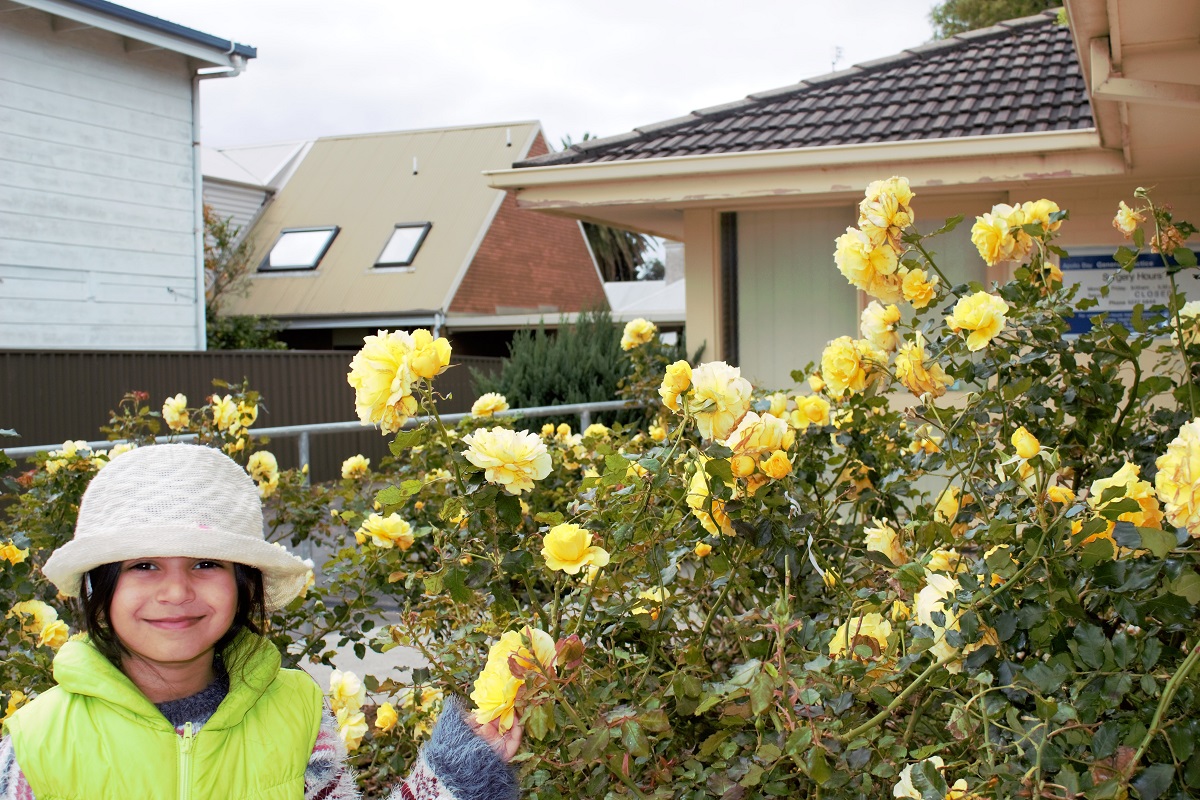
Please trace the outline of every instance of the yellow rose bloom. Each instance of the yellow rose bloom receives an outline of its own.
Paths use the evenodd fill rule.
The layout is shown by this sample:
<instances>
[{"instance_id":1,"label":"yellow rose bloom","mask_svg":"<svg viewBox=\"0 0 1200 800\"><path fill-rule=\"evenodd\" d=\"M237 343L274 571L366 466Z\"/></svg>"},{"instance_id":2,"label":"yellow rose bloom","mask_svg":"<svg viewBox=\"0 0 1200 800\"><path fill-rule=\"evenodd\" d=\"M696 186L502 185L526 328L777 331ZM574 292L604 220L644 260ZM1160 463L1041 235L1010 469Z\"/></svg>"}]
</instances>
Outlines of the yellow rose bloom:
<instances>
[{"instance_id":1,"label":"yellow rose bloom","mask_svg":"<svg viewBox=\"0 0 1200 800\"><path fill-rule=\"evenodd\" d=\"M1021 208L999 203L989 212L977 217L971 231L971 239L981 256L989 266L1022 257L1027 252L1020 237L1029 238L1020 230L1020 225L1024 224L1024 217Z\"/></svg>"},{"instance_id":2,"label":"yellow rose bloom","mask_svg":"<svg viewBox=\"0 0 1200 800\"><path fill-rule=\"evenodd\" d=\"M69 630L67 624L59 620L55 620L44 627L40 633L37 646L47 646L55 650L59 649L69 638Z\"/></svg>"},{"instance_id":3,"label":"yellow rose bloom","mask_svg":"<svg viewBox=\"0 0 1200 800\"><path fill-rule=\"evenodd\" d=\"M259 483L270 482L278 479L279 470L277 461L274 455L268 451L259 451L254 453L249 457L246 468L248 473Z\"/></svg>"},{"instance_id":4,"label":"yellow rose bloom","mask_svg":"<svg viewBox=\"0 0 1200 800\"><path fill-rule=\"evenodd\" d=\"M956 487L950 486L943 492L935 506L935 520L951 525L957 517L960 510L960 490Z\"/></svg>"},{"instance_id":5,"label":"yellow rose bloom","mask_svg":"<svg viewBox=\"0 0 1200 800\"><path fill-rule=\"evenodd\" d=\"M20 549L11 541L0 546L0 560L6 561L14 565L22 563L26 560L29 554L29 549Z\"/></svg>"},{"instance_id":6,"label":"yellow rose bloom","mask_svg":"<svg viewBox=\"0 0 1200 800\"><path fill-rule=\"evenodd\" d=\"M829 644L829 657L834 658L852 658L864 662L878 659L888 651L888 639L892 633L891 623L876 611L864 615L847 619L836 631ZM870 651L871 655L865 658L854 652L857 647L866 646Z\"/></svg>"},{"instance_id":7,"label":"yellow rose bloom","mask_svg":"<svg viewBox=\"0 0 1200 800\"><path fill-rule=\"evenodd\" d=\"M973 352L983 349L1004 328L1008 304L1000 297L981 291L958 300L950 316L946 317L946 325L956 332L966 330L971 332L967 339L967 349Z\"/></svg>"},{"instance_id":8,"label":"yellow rose bloom","mask_svg":"<svg viewBox=\"0 0 1200 800\"><path fill-rule=\"evenodd\" d=\"M892 602L889 612L889 616L892 622L901 622L911 618L911 609L902 601L898 599Z\"/></svg>"},{"instance_id":9,"label":"yellow rose bloom","mask_svg":"<svg viewBox=\"0 0 1200 800\"><path fill-rule=\"evenodd\" d=\"M937 548L930 552L929 559L924 566L926 570L932 572L945 572L953 574L957 572L963 557L954 549Z\"/></svg>"},{"instance_id":10,"label":"yellow rose bloom","mask_svg":"<svg viewBox=\"0 0 1200 800\"><path fill-rule=\"evenodd\" d=\"M471 408L471 415L477 417L489 417L509 409L509 405L506 398L502 394L489 392L482 395L474 402Z\"/></svg>"},{"instance_id":11,"label":"yellow rose bloom","mask_svg":"<svg viewBox=\"0 0 1200 800\"><path fill-rule=\"evenodd\" d=\"M704 459L697 464L697 469L690 481L686 501L693 514L700 522L705 530L712 535L723 534L729 536L735 535L730 518L724 511L724 500L710 496L708 482L709 476L704 472Z\"/></svg>"},{"instance_id":12,"label":"yellow rose bloom","mask_svg":"<svg viewBox=\"0 0 1200 800\"><path fill-rule=\"evenodd\" d=\"M827 568L822 576L822 581L826 588L831 590L834 589L841 584L841 576L837 569L831 568Z\"/></svg>"},{"instance_id":13,"label":"yellow rose bloom","mask_svg":"<svg viewBox=\"0 0 1200 800\"><path fill-rule=\"evenodd\" d=\"M915 221L915 214L910 206L914 195L906 178L894 176L889 179L872 182L866 189L864 198L859 205L859 225L872 242L879 245L887 244L897 252L902 252L904 248L901 238L902 232Z\"/></svg>"},{"instance_id":14,"label":"yellow rose bloom","mask_svg":"<svg viewBox=\"0 0 1200 800\"><path fill-rule=\"evenodd\" d=\"M1134 499L1139 504L1139 510L1135 512L1125 512L1119 515L1118 521L1127 521L1139 527L1160 528L1164 517L1158 500L1150 483L1139 479L1140 467L1127 461L1112 477L1095 480L1089 489L1088 505L1097 512L1102 511L1107 504L1101 500L1105 491L1115 487L1125 487L1124 499ZM1114 526L1110 521L1109 532Z\"/></svg>"},{"instance_id":15,"label":"yellow rose bloom","mask_svg":"<svg viewBox=\"0 0 1200 800\"><path fill-rule=\"evenodd\" d=\"M590 437L608 439L611 434L611 429L601 423L593 423L583 430L582 435L585 438Z\"/></svg>"},{"instance_id":16,"label":"yellow rose bloom","mask_svg":"<svg viewBox=\"0 0 1200 800\"><path fill-rule=\"evenodd\" d=\"M679 397L691 387L692 371L690 364L684 360L680 360L671 364L666 368L665 375L659 390L659 394L666 406L673 411L680 412Z\"/></svg>"},{"instance_id":17,"label":"yellow rose bloom","mask_svg":"<svg viewBox=\"0 0 1200 800\"><path fill-rule=\"evenodd\" d=\"M667 439L667 432L665 427L656 425L651 425L649 428L649 437L655 442L661 443Z\"/></svg>"},{"instance_id":18,"label":"yellow rose bloom","mask_svg":"<svg viewBox=\"0 0 1200 800\"><path fill-rule=\"evenodd\" d=\"M380 330L377 334L364 337L364 346L352 359L347 379L350 386L355 389L356 412L363 424L379 424L382 434L393 433L401 429L408 418L416 412L418 405L412 394L412 386L416 378L409 361L413 348L413 338L405 332Z\"/></svg>"},{"instance_id":19,"label":"yellow rose bloom","mask_svg":"<svg viewBox=\"0 0 1200 800\"><path fill-rule=\"evenodd\" d=\"M753 474L757 466L753 457L746 455L735 455L730 458L731 471L735 477L742 478L746 478Z\"/></svg>"},{"instance_id":20,"label":"yellow rose bloom","mask_svg":"<svg viewBox=\"0 0 1200 800\"><path fill-rule=\"evenodd\" d=\"M362 739L368 731L368 726L363 712L357 708L342 707L336 711L336 719L339 735L343 741L348 751L355 751L360 745Z\"/></svg>"},{"instance_id":21,"label":"yellow rose bloom","mask_svg":"<svg viewBox=\"0 0 1200 800\"><path fill-rule=\"evenodd\" d=\"M365 700L366 689L362 682L354 672L333 670L330 677L328 696L331 708L336 711L345 708L353 710L359 710Z\"/></svg>"},{"instance_id":22,"label":"yellow rose bloom","mask_svg":"<svg viewBox=\"0 0 1200 800\"><path fill-rule=\"evenodd\" d=\"M555 436L561 440L567 440L571 435L571 427L566 423L560 423L555 430Z\"/></svg>"},{"instance_id":23,"label":"yellow rose bloom","mask_svg":"<svg viewBox=\"0 0 1200 800\"><path fill-rule=\"evenodd\" d=\"M1074 494L1068 488L1058 485L1047 487L1046 495L1048 500L1055 503L1066 504L1073 502L1074 498Z\"/></svg>"},{"instance_id":24,"label":"yellow rose bloom","mask_svg":"<svg viewBox=\"0 0 1200 800\"><path fill-rule=\"evenodd\" d=\"M763 473L774 480L780 480L792 473L792 464L784 451L780 450L776 450L765 460L760 462L759 466Z\"/></svg>"},{"instance_id":25,"label":"yellow rose bloom","mask_svg":"<svg viewBox=\"0 0 1200 800\"><path fill-rule=\"evenodd\" d=\"M7 703L4 716L0 720L0 724L6 720L19 708L29 701L26 694L19 690L12 690Z\"/></svg>"},{"instance_id":26,"label":"yellow rose bloom","mask_svg":"<svg viewBox=\"0 0 1200 800\"><path fill-rule=\"evenodd\" d=\"M830 424L830 403L824 398L818 395L795 397L796 409L791 412L788 418L791 425L798 430L804 431L811 425L825 426Z\"/></svg>"},{"instance_id":27,"label":"yellow rose bloom","mask_svg":"<svg viewBox=\"0 0 1200 800\"><path fill-rule=\"evenodd\" d=\"M1113 227L1120 231L1126 239L1129 239L1136 230L1139 224L1145 221L1145 216L1138 211L1127 206L1124 201L1120 201L1117 212L1112 222Z\"/></svg>"},{"instance_id":28,"label":"yellow rose bloom","mask_svg":"<svg viewBox=\"0 0 1200 800\"><path fill-rule=\"evenodd\" d=\"M237 406L238 424L238 430L252 426L257 419L258 413L258 404L248 404L244 402L238 402Z\"/></svg>"},{"instance_id":29,"label":"yellow rose bloom","mask_svg":"<svg viewBox=\"0 0 1200 800\"><path fill-rule=\"evenodd\" d=\"M533 482L542 480L551 472L552 460L543 441L536 435L526 431L514 431L497 426L489 430L478 430L462 439L469 446L464 454L467 460L477 467L484 469L486 481L501 486L508 494L517 495L533 489Z\"/></svg>"},{"instance_id":30,"label":"yellow rose bloom","mask_svg":"<svg viewBox=\"0 0 1200 800\"><path fill-rule=\"evenodd\" d=\"M906 271L903 276L901 290L904 299L917 309L922 309L928 306L936 297L936 289L939 279L935 274L931 279L924 270L919 268L913 268Z\"/></svg>"},{"instance_id":31,"label":"yellow rose bloom","mask_svg":"<svg viewBox=\"0 0 1200 800\"><path fill-rule=\"evenodd\" d=\"M540 433L543 438L553 438L555 434L555 425L552 423L545 423L542 427Z\"/></svg>"},{"instance_id":32,"label":"yellow rose bloom","mask_svg":"<svg viewBox=\"0 0 1200 800\"><path fill-rule=\"evenodd\" d=\"M1041 448L1040 443L1023 425L1015 431L1009 441L1015 449L1019 457L1023 459L1030 459L1039 453Z\"/></svg>"},{"instance_id":33,"label":"yellow rose bloom","mask_svg":"<svg viewBox=\"0 0 1200 800\"><path fill-rule=\"evenodd\" d=\"M164 421L171 431L181 431L189 425L189 417L187 407L187 398L184 394L180 393L172 397L167 398L164 402L161 413Z\"/></svg>"},{"instance_id":34,"label":"yellow rose bloom","mask_svg":"<svg viewBox=\"0 0 1200 800\"><path fill-rule=\"evenodd\" d=\"M738 455L746 455L756 458L761 455L790 446L789 431L787 421L774 416L769 412L759 415L753 411L747 411L735 428L722 442Z\"/></svg>"},{"instance_id":35,"label":"yellow rose bloom","mask_svg":"<svg viewBox=\"0 0 1200 800\"><path fill-rule=\"evenodd\" d=\"M823 351L821 359L821 373L826 381L830 394L838 397L848 394L856 394L864 391L875 376L874 371L877 364L885 363L887 359L885 354L865 340L853 340L848 336L842 336L831 341Z\"/></svg>"},{"instance_id":36,"label":"yellow rose bloom","mask_svg":"<svg viewBox=\"0 0 1200 800\"><path fill-rule=\"evenodd\" d=\"M474 683L470 698L476 707L475 718L481 726L497 720L499 732L503 734L513 727L515 719L515 704L518 692L524 682L514 677L506 664L484 669Z\"/></svg>"},{"instance_id":37,"label":"yellow rose bloom","mask_svg":"<svg viewBox=\"0 0 1200 800\"><path fill-rule=\"evenodd\" d=\"M228 431L232 434L236 434L240 426L238 408L231 395L220 397L213 395L211 401L214 425L221 431Z\"/></svg>"},{"instance_id":38,"label":"yellow rose bloom","mask_svg":"<svg viewBox=\"0 0 1200 800\"><path fill-rule=\"evenodd\" d=\"M867 550L881 553L887 557L893 565L900 566L907 563L910 559L901 542L898 531L885 521L876 518L874 520L875 527L864 527L864 536Z\"/></svg>"},{"instance_id":39,"label":"yellow rose bloom","mask_svg":"<svg viewBox=\"0 0 1200 800\"><path fill-rule=\"evenodd\" d=\"M1024 224L1041 224L1046 232L1056 232L1061 228L1062 220L1050 221L1050 214L1060 212L1059 206L1053 201L1044 198L1036 201L1027 201L1021 205Z\"/></svg>"},{"instance_id":40,"label":"yellow rose bloom","mask_svg":"<svg viewBox=\"0 0 1200 800\"><path fill-rule=\"evenodd\" d=\"M945 394L947 387L953 383L953 379L947 375L940 364L928 361L925 349L925 339L921 332L917 330L912 341L904 343L895 357L895 376L914 396L919 397L927 393L936 398Z\"/></svg>"},{"instance_id":41,"label":"yellow rose bloom","mask_svg":"<svg viewBox=\"0 0 1200 800\"><path fill-rule=\"evenodd\" d=\"M724 362L708 362L697 367L692 373L693 392L689 402L689 409L694 414L699 432L703 438L720 440L728 436L749 409L753 388L749 382L741 376L739 368L730 366Z\"/></svg>"},{"instance_id":42,"label":"yellow rose bloom","mask_svg":"<svg viewBox=\"0 0 1200 800\"><path fill-rule=\"evenodd\" d=\"M649 615L651 619L655 621L659 618L662 606L671 595L670 591L663 587L657 587L653 589L639 591L637 597L640 602L636 603L631 609L631 613L635 615Z\"/></svg>"},{"instance_id":43,"label":"yellow rose bloom","mask_svg":"<svg viewBox=\"0 0 1200 800\"><path fill-rule=\"evenodd\" d=\"M836 240L834 257L836 266L848 282L872 296L887 303L896 303L902 299L902 278L898 273L899 261L896 250L886 243L877 245L861 230L851 227Z\"/></svg>"},{"instance_id":44,"label":"yellow rose bloom","mask_svg":"<svg viewBox=\"0 0 1200 800\"><path fill-rule=\"evenodd\" d=\"M628 351L651 341L657 331L657 327L651 322L642 318L637 318L632 320L625 325L620 344L622 349Z\"/></svg>"},{"instance_id":45,"label":"yellow rose bloom","mask_svg":"<svg viewBox=\"0 0 1200 800\"><path fill-rule=\"evenodd\" d=\"M490 648L487 660L486 669L510 669L510 658L520 669L549 672L554 670L557 654L555 641L547 632L527 626L525 628L504 633Z\"/></svg>"},{"instance_id":46,"label":"yellow rose bloom","mask_svg":"<svg viewBox=\"0 0 1200 800\"><path fill-rule=\"evenodd\" d=\"M768 411L771 415L781 418L785 417L787 412L788 398L784 392L776 392L767 397L770 404Z\"/></svg>"},{"instance_id":47,"label":"yellow rose bloom","mask_svg":"<svg viewBox=\"0 0 1200 800\"><path fill-rule=\"evenodd\" d=\"M610 559L609 553L602 548L592 544L592 533L581 526L569 523L563 523L553 527L544 538L541 552L547 567L552 570L559 570L575 576L584 567L593 565L599 567L607 566Z\"/></svg>"},{"instance_id":48,"label":"yellow rose bloom","mask_svg":"<svg viewBox=\"0 0 1200 800\"><path fill-rule=\"evenodd\" d=\"M1155 477L1155 488L1165 507L1166 517L1172 525L1186 528L1191 536L1200 538L1200 420L1194 420L1181 426L1178 435L1168 446L1166 452L1155 461L1158 471Z\"/></svg>"},{"instance_id":49,"label":"yellow rose bloom","mask_svg":"<svg viewBox=\"0 0 1200 800\"><path fill-rule=\"evenodd\" d=\"M926 586L919 591L914 600L915 611L918 621L932 630L934 637L934 644L929 652L936 658L941 659L954 656L959 651L947 642L945 634L947 630L959 630L958 615L953 612L952 607L959 585L957 579L935 572L926 574ZM961 662L951 662L946 665L948 670L956 673L961 671ZM933 616L934 612L943 612L945 625L938 625Z\"/></svg>"},{"instance_id":50,"label":"yellow rose bloom","mask_svg":"<svg viewBox=\"0 0 1200 800\"><path fill-rule=\"evenodd\" d=\"M381 732L385 733L391 731L398 721L398 716L396 710L390 702L385 702L377 708L375 723L376 729Z\"/></svg>"},{"instance_id":51,"label":"yellow rose bloom","mask_svg":"<svg viewBox=\"0 0 1200 800\"><path fill-rule=\"evenodd\" d=\"M58 619L58 612L52 607L40 600L27 600L16 603L6 614L5 618L17 617L26 633L40 635L43 630Z\"/></svg>"},{"instance_id":52,"label":"yellow rose bloom","mask_svg":"<svg viewBox=\"0 0 1200 800\"><path fill-rule=\"evenodd\" d=\"M404 552L411 547L414 541L411 525L397 513L392 513L385 517L377 513L372 513L363 523L356 534L356 538L362 537L359 542L364 541L366 537L370 537L374 545L387 549L397 547Z\"/></svg>"},{"instance_id":53,"label":"yellow rose bloom","mask_svg":"<svg viewBox=\"0 0 1200 800\"><path fill-rule=\"evenodd\" d=\"M892 304L885 306L873 299L860 315L860 331L863 338L870 342L878 349L889 352L894 352L899 344L899 337L894 326L901 320L901 315L897 306Z\"/></svg>"},{"instance_id":54,"label":"yellow rose bloom","mask_svg":"<svg viewBox=\"0 0 1200 800\"><path fill-rule=\"evenodd\" d=\"M355 480L363 478L370 474L370 459L360 454L357 454L348 458L342 463L341 470L342 479Z\"/></svg>"},{"instance_id":55,"label":"yellow rose bloom","mask_svg":"<svg viewBox=\"0 0 1200 800\"><path fill-rule=\"evenodd\" d=\"M448 340L443 337L434 338L428 329L417 329L411 335L413 349L409 357L409 365L413 374L417 377L429 380L444 371L448 368L452 351Z\"/></svg>"},{"instance_id":56,"label":"yellow rose bloom","mask_svg":"<svg viewBox=\"0 0 1200 800\"><path fill-rule=\"evenodd\" d=\"M694 551L695 555L702 558L708 555L712 552L712 546L704 542L700 542L695 546Z\"/></svg>"}]
</instances>

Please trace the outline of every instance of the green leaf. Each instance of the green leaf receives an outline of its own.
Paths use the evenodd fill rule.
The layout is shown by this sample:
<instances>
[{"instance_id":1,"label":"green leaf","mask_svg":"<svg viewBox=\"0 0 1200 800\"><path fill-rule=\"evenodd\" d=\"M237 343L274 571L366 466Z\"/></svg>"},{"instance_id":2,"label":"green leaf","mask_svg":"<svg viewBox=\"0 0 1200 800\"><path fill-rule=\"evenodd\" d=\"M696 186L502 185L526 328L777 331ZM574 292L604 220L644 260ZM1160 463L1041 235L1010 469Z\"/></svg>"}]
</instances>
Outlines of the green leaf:
<instances>
[{"instance_id":1,"label":"green leaf","mask_svg":"<svg viewBox=\"0 0 1200 800\"><path fill-rule=\"evenodd\" d=\"M1081 564L1085 569L1103 561L1110 561L1114 559L1116 552L1112 542L1106 538L1100 538L1087 543L1081 552L1080 559Z\"/></svg>"},{"instance_id":2,"label":"green leaf","mask_svg":"<svg viewBox=\"0 0 1200 800\"><path fill-rule=\"evenodd\" d=\"M1163 764L1155 764L1143 771L1132 783L1142 800L1157 800L1170 786L1173 780L1175 771L1173 765Z\"/></svg>"},{"instance_id":3,"label":"green leaf","mask_svg":"<svg viewBox=\"0 0 1200 800\"><path fill-rule=\"evenodd\" d=\"M1052 667L1040 662L1035 662L1022 670L1022 675L1044 694L1050 694L1061 687L1067 671L1062 665L1056 664Z\"/></svg>"},{"instance_id":4,"label":"green leaf","mask_svg":"<svg viewBox=\"0 0 1200 800\"><path fill-rule=\"evenodd\" d=\"M1158 558L1165 558L1176 546L1177 542L1175 533L1152 528L1137 528L1143 546L1147 548Z\"/></svg>"},{"instance_id":5,"label":"green leaf","mask_svg":"<svg viewBox=\"0 0 1200 800\"><path fill-rule=\"evenodd\" d=\"M760 672L754 679L749 690L751 711L756 717L762 714L773 705L775 690L774 684L770 676Z\"/></svg>"},{"instance_id":6,"label":"green leaf","mask_svg":"<svg viewBox=\"0 0 1200 800\"><path fill-rule=\"evenodd\" d=\"M1125 271L1131 271L1136 260L1136 253L1128 247L1123 246L1118 248L1114 254L1114 259Z\"/></svg>"},{"instance_id":7,"label":"green leaf","mask_svg":"<svg viewBox=\"0 0 1200 800\"><path fill-rule=\"evenodd\" d=\"M946 219L944 224L940 228L928 235L935 236L953 231L964 219L964 215L960 214Z\"/></svg>"},{"instance_id":8,"label":"green leaf","mask_svg":"<svg viewBox=\"0 0 1200 800\"><path fill-rule=\"evenodd\" d=\"M705 464L705 472L709 475L718 480L727 483L733 483L734 479L731 468L731 464L729 460L725 459L710 459Z\"/></svg>"},{"instance_id":9,"label":"green leaf","mask_svg":"<svg viewBox=\"0 0 1200 800\"><path fill-rule=\"evenodd\" d=\"M401 456L408 450L415 446L423 443L427 438L429 431L428 426L422 426L409 430L402 430L397 432L393 440L389 445L389 449L394 456Z\"/></svg>"},{"instance_id":10,"label":"green leaf","mask_svg":"<svg viewBox=\"0 0 1200 800\"><path fill-rule=\"evenodd\" d=\"M1166 584L1169 592L1184 597L1193 605L1200 604L1200 576L1194 570L1187 570Z\"/></svg>"},{"instance_id":11,"label":"green leaf","mask_svg":"<svg viewBox=\"0 0 1200 800\"><path fill-rule=\"evenodd\" d=\"M1197 257L1194 251L1183 248L1179 248L1173 253L1176 263L1181 267L1197 267Z\"/></svg>"},{"instance_id":12,"label":"green leaf","mask_svg":"<svg viewBox=\"0 0 1200 800\"><path fill-rule=\"evenodd\" d=\"M579 758L586 763L594 761L604 749L608 743L610 738L609 730L606 728L599 728L592 731L583 743L579 754Z\"/></svg>"},{"instance_id":13,"label":"green leaf","mask_svg":"<svg viewBox=\"0 0 1200 800\"><path fill-rule=\"evenodd\" d=\"M443 579L444 586L450 593L452 599L458 603L466 603L472 600L474 596L473 590L468 587L465 582L466 573L458 568L451 568L445 572Z\"/></svg>"},{"instance_id":14,"label":"green leaf","mask_svg":"<svg viewBox=\"0 0 1200 800\"><path fill-rule=\"evenodd\" d=\"M512 528L516 528L521 524L522 516L519 497L504 492L498 495L496 499L496 508L497 514L502 522Z\"/></svg>"},{"instance_id":15,"label":"green leaf","mask_svg":"<svg viewBox=\"0 0 1200 800\"><path fill-rule=\"evenodd\" d=\"M943 800L949 789L945 780L938 771L937 768L931 760L926 759L913 766L911 773L913 787L920 792L922 800Z\"/></svg>"},{"instance_id":16,"label":"green leaf","mask_svg":"<svg viewBox=\"0 0 1200 800\"><path fill-rule=\"evenodd\" d=\"M640 757L648 757L650 753L649 741L641 725L633 720L629 720L621 725L621 739L624 749L633 756Z\"/></svg>"},{"instance_id":17,"label":"green leaf","mask_svg":"<svg viewBox=\"0 0 1200 800\"><path fill-rule=\"evenodd\" d=\"M552 705L548 703L542 703L531 708L524 722L526 732L536 740L543 740L555 724Z\"/></svg>"},{"instance_id":18,"label":"green leaf","mask_svg":"<svg viewBox=\"0 0 1200 800\"><path fill-rule=\"evenodd\" d=\"M542 524L553 526L559 525L564 521L564 517L562 513L554 511L555 512L538 512L534 517L535 521Z\"/></svg>"},{"instance_id":19,"label":"green leaf","mask_svg":"<svg viewBox=\"0 0 1200 800\"><path fill-rule=\"evenodd\" d=\"M805 770L811 779L819 785L823 785L832 777L833 773L824 750L820 747L814 747L809 752L805 764Z\"/></svg>"}]
</instances>

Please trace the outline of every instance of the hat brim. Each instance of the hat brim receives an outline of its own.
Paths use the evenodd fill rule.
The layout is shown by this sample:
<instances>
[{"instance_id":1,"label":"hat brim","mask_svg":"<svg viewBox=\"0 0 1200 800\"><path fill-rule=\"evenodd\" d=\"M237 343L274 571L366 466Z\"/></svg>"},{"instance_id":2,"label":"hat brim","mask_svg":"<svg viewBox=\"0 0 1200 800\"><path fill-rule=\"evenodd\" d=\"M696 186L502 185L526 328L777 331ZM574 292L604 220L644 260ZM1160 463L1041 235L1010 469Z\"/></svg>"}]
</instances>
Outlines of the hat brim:
<instances>
[{"instance_id":1,"label":"hat brim","mask_svg":"<svg viewBox=\"0 0 1200 800\"><path fill-rule=\"evenodd\" d=\"M43 568L44 573L66 597L79 596L83 576L92 569L105 564L150 557L177 557L208 558L256 567L263 573L265 609L272 611L284 607L302 592L307 582L308 565L281 545L226 532L182 527L164 526L123 529L68 542L53 552Z\"/></svg>"}]
</instances>

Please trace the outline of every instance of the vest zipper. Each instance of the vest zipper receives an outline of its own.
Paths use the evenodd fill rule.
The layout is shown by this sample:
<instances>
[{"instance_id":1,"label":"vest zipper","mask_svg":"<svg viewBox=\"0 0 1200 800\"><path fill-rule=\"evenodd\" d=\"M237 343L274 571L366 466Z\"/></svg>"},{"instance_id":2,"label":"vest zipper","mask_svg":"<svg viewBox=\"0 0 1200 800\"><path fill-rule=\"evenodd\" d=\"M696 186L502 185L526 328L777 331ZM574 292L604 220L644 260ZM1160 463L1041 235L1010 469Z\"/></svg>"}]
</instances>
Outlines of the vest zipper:
<instances>
[{"instance_id":1,"label":"vest zipper","mask_svg":"<svg viewBox=\"0 0 1200 800\"><path fill-rule=\"evenodd\" d=\"M179 756L178 780L179 784L179 800L187 800L190 796L191 780L190 776L191 760L191 752L194 740L193 722L186 722L184 728L184 733L180 738L180 742L178 750Z\"/></svg>"}]
</instances>

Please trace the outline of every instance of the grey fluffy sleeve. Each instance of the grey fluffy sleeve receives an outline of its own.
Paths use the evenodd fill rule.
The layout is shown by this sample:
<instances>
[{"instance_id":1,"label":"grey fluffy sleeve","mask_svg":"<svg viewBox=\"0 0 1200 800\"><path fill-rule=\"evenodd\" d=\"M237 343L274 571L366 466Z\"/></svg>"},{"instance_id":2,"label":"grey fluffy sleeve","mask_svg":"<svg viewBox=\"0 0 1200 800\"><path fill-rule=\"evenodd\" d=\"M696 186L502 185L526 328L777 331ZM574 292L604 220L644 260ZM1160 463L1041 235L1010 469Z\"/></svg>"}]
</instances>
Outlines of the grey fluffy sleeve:
<instances>
[{"instance_id":1,"label":"grey fluffy sleeve","mask_svg":"<svg viewBox=\"0 0 1200 800\"><path fill-rule=\"evenodd\" d=\"M0 800L15 800L19 798L33 800L33 794L18 766L10 737L0 737Z\"/></svg>"},{"instance_id":2,"label":"grey fluffy sleeve","mask_svg":"<svg viewBox=\"0 0 1200 800\"><path fill-rule=\"evenodd\" d=\"M515 773L473 729L464 717L465 712L458 698L448 698L430 739L423 749L424 758L438 778L457 800L515 800L520 796Z\"/></svg>"}]
</instances>

